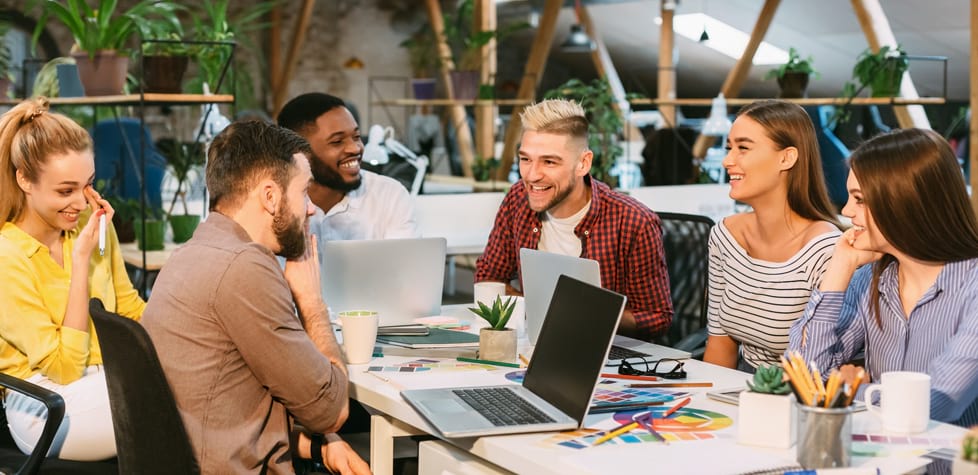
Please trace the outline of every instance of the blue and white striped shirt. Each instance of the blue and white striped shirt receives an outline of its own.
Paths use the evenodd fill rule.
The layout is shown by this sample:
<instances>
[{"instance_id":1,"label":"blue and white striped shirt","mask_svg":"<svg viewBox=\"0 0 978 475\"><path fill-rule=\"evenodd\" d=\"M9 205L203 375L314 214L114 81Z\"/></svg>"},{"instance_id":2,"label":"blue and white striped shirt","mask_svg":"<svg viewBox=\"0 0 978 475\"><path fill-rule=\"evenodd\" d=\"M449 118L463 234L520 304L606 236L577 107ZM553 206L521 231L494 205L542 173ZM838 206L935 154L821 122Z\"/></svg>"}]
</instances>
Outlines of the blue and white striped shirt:
<instances>
[{"instance_id":1,"label":"blue and white striped shirt","mask_svg":"<svg viewBox=\"0 0 978 475\"><path fill-rule=\"evenodd\" d=\"M872 270L870 264L858 269L845 292L828 292L814 291L804 314L791 329L789 349L800 351L805 359L814 363L822 374L851 360L861 349L865 348L867 369L872 381L878 382L882 373L901 370L928 373L931 377L931 419L966 426L978 423L978 303L978 258L946 264L932 287L927 290L911 312L909 319L905 318L898 290L897 263L892 264L882 273L879 284L881 328L877 324L868 300ZM803 344L803 333L807 330L807 341Z\"/></svg>"}]
</instances>

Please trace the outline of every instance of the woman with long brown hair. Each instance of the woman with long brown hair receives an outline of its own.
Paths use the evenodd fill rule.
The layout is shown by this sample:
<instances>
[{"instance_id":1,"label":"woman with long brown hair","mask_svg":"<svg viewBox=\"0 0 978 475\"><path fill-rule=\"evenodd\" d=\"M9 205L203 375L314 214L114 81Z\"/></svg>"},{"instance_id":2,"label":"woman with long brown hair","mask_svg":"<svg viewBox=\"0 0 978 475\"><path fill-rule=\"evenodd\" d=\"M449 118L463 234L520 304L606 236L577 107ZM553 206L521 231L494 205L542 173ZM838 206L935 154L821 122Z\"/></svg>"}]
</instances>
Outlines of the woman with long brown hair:
<instances>
[{"instance_id":1,"label":"woman with long brown hair","mask_svg":"<svg viewBox=\"0 0 978 475\"><path fill-rule=\"evenodd\" d=\"M911 371L931 374L931 419L967 426L978 422L978 294L978 222L971 207L958 161L947 142L932 130L904 129L877 136L862 145L852 153L848 182L849 199L842 211L854 224L838 242L836 250L802 318L792 327L790 348L799 350L825 374L865 350L866 367L872 381L879 381L882 373L890 371Z\"/></svg>"},{"instance_id":2,"label":"woman with long brown hair","mask_svg":"<svg viewBox=\"0 0 978 475\"><path fill-rule=\"evenodd\" d=\"M759 365L777 363L787 346L789 328L802 313L840 234L833 208L828 199L814 127L807 113L798 105L781 101L758 101L742 108L732 126L727 143L728 153L722 162L730 177L730 197L750 205L753 210L725 218L712 229L709 241L708 339L703 361L751 372Z\"/></svg>"},{"instance_id":3,"label":"woman with long brown hair","mask_svg":"<svg viewBox=\"0 0 978 475\"><path fill-rule=\"evenodd\" d=\"M115 456L116 449L105 381L101 366L101 353L88 311L89 297L99 297L110 310L138 320L145 306L128 278L116 235L111 226L112 207L91 188L95 170L92 142L88 132L64 115L49 112L46 98L27 99L0 117L0 272L5 278L0 294L0 371L24 379L61 394L65 401L65 416L49 455L74 460L99 460ZM29 454L40 435L47 415L43 405L32 399L9 391L3 401L11 434L20 449ZM99 245L99 222L102 217L108 223L103 251Z\"/></svg>"}]
</instances>

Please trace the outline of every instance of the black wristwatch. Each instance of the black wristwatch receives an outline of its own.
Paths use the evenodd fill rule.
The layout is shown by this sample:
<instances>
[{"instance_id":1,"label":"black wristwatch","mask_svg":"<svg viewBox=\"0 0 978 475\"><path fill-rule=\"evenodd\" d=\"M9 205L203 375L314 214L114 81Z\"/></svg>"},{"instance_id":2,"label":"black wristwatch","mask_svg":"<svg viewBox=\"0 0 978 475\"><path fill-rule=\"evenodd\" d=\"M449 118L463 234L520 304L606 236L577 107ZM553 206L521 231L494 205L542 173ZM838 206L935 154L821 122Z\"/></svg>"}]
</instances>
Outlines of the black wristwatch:
<instances>
[{"instance_id":1,"label":"black wristwatch","mask_svg":"<svg viewBox=\"0 0 978 475\"><path fill-rule=\"evenodd\" d=\"M325 467L325 465L322 454L322 448L325 442L323 433L314 433L310 435L310 457L313 463Z\"/></svg>"}]
</instances>

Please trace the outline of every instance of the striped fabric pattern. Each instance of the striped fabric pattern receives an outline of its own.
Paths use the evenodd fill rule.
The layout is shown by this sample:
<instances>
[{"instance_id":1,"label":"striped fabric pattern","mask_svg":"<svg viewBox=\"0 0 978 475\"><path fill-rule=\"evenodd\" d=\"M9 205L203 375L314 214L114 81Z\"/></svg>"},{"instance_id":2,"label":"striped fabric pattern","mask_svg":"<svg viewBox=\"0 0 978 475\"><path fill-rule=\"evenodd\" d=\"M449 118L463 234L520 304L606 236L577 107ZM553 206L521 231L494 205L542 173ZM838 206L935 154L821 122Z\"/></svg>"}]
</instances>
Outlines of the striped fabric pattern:
<instances>
[{"instance_id":1,"label":"striped fabric pattern","mask_svg":"<svg viewBox=\"0 0 978 475\"><path fill-rule=\"evenodd\" d=\"M712 229L709 241L709 287L708 330L710 335L729 336L740 344L741 356L746 363L755 368L761 364L776 364L787 347L789 330L805 309L812 291L816 287L841 233L836 230L816 236L793 256L784 262L772 262L751 258L721 221Z\"/></svg>"},{"instance_id":2,"label":"striped fabric pattern","mask_svg":"<svg viewBox=\"0 0 978 475\"><path fill-rule=\"evenodd\" d=\"M892 264L882 273L879 287L882 328L877 325L868 301L871 267L867 265L857 270L845 292L814 292L804 315L792 329L790 348L801 351L806 361L813 361L822 373L848 361L861 350L865 349L867 369L873 382L879 382L882 373L890 371L913 371L931 374L931 419L967 426L978 423L978 258L946 264L932 287L925 292L907 318L904 313L898 291L897 263ZM808 336L803 346L803 336L806 331Z\"/></svg>"}]
</instances>

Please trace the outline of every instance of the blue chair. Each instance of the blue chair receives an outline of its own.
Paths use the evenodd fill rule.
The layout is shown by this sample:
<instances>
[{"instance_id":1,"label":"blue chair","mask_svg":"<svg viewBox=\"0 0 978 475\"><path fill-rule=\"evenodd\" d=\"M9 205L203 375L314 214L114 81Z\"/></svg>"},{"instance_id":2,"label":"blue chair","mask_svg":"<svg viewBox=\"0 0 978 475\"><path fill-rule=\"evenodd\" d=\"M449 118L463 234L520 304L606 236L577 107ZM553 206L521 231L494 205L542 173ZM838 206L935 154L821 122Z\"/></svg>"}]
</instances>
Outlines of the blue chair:
<instances>
[{"instance_id":1,"label":"blue chair","mask_svg":"<svg viewBox=\"0 0 978 475\"><path fill-rule=\"evenodd\" d=\"M146 191L148 209L158 209L162 207L161 188L167 161L155 148L149 133L145 127L140 128L140 121L132 118L105 119L97 123L92 133L95 145L95 180L103 180L109 185L104 192L123 198L140 199L142 190ZM143 138L143 150L146 162L146 179L142 180L140 157L140 132Z\"/></svg>"},{"instance_id":2,"label":"blue chair","mask_svg":"<svg viewBox=\"0 0 978 475\"><path fill-rule=\"evenodd\" d=\"M816 132L827 189L831 202L839 208L843 207L848 199L848 192L846 185L849 170L847 161L850 154L850 150L828 125L829 119L834 112L834 106L819 106L814 108L806 108L813 122Z\"/></svg>"}]
</instances>

